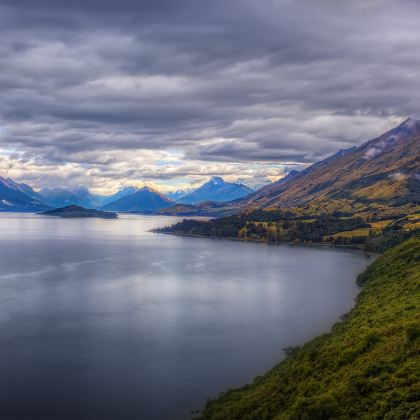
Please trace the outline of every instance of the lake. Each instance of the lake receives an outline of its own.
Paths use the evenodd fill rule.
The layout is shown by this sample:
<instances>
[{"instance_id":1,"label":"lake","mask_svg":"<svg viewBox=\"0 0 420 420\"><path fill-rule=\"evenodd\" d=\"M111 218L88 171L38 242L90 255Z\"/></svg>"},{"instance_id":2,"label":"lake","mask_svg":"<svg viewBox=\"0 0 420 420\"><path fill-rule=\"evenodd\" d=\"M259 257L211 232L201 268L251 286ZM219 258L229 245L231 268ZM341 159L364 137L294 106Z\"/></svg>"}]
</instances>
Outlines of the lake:
<instances>
[{"instance_id":1,"label":"lake","mask_svg":"<svg viewBox=\"0 0 420 420\"><path fill-rule=\"evenodd\" d=\"M0 419L90 419L190 419L192 411L203 408L206 400L229 388L245 384L280 361L285 347L301 344L320 333L327 332L340 316L351 308L358 291L355 278L373 259L360 252L322 247L277 246L233 241L170 236L151 233L151 229L174 223L181 219L174 217L121 215L119 220L81 219L58 219L35 215L2 213L0 220Z\"/></svg>"}]
</instances>

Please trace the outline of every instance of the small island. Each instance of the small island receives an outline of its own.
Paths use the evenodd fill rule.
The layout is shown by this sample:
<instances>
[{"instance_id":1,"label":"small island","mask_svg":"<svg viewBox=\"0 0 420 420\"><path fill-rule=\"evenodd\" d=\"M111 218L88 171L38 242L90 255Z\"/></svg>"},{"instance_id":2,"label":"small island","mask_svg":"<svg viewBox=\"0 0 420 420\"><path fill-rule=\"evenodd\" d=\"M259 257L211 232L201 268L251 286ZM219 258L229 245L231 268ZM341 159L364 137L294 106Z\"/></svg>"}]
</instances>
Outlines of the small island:
<instances>
[{"instance_id":1,"label":"small island","mask_svg":"<svg viewBox=\"0 0 420 420\"><path fill-rule=\"evenodd\" d=\"M50 210L40 213L42 215L53 216L65 218L92 218L113 219L117 219L118 217L117 213L108 211L102 211L94 209L87 209L83 207L75 205L70 205L65 207Z\"/></svg>"}]
</instances>

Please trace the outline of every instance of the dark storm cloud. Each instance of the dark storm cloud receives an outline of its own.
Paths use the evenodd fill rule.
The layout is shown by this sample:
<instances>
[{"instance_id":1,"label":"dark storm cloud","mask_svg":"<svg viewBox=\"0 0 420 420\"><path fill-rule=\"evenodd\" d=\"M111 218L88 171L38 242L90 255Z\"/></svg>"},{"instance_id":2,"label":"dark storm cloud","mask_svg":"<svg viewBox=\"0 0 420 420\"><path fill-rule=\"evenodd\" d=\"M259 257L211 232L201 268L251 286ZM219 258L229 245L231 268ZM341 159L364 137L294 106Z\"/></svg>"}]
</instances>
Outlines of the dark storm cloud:
<instances>
[{"instance_id":1,"label":"dark storm cloud","mask_svg":"<svg viewBox=\"0 0 420 420\"><path fill-rule=\"evenodd\" d=\"M212 162L277 162L291 165L312 162L340 149L359 143L390 127L404 116L419 116L420 62L420 6L417 1L357 0L351 2L327 0L194 0L112 1L0 0L0 146L29 154L34 160L49 164L78 163L86 166L111 164L117 157L100 160L91 156L112 151L177 150L188 159Z\"/></svg>"}]
</instances>

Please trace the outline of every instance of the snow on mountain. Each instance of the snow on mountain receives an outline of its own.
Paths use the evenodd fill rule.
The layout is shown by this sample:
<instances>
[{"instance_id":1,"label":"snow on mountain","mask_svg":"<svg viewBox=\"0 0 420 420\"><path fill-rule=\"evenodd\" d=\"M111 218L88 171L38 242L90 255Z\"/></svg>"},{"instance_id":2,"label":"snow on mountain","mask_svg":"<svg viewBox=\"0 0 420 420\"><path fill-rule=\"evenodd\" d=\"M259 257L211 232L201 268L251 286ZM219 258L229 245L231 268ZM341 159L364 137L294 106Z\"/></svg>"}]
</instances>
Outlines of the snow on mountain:
<instances>
[{"instance_id":1,"label":"snow on mountain","mask_svg":"<svg viewBox=\"0 0 420 420\"><path fill-rule=\"evenodd\" d=\"M180 199L179 202L187 204L196 204L207 201L228 202L245 196L253 192L253 190L243 184L237 183L232 183L224 181L223 178L214 175L210 180L195 190Z\"/></svg>"}]
</instances>

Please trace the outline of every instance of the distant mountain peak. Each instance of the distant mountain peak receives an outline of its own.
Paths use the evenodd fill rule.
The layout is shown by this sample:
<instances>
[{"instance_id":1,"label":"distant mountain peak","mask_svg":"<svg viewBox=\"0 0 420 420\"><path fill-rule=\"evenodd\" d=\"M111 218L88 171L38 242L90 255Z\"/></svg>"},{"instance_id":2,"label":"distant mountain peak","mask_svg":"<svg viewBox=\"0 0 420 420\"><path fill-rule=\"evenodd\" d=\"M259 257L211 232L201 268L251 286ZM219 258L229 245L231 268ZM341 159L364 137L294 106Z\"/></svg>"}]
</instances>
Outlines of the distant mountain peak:
<instances>
[{"instance_id":1,"label":"distant mountain peak","mask_svg":"<svg viewBox=\"0 0 420 420\"><path fill-rule=\"evenodd\" d=\"M157 194L161 195L161 193L160 193L156 190L151 187L147 186L145 186L141 188L136 192L148 192Z\"/></svg>"},{"instance_id":2,"label":"distant mountain peak","mask_svg":"<svg viewBox=\"0 0 420 420\"><path fill-rule=\"evenodd\" d=\"M225 184L225 182L222 177L216 176L212 176L209 182L215 185L221 185Z\"/></svg>"},{"instance_id":3,"label":"distant mountain peak","mask_svg":"<svg viewBox=\"0 0 420 420\"><path fill-rule=\"evenodd\" d=\"M134 186L124 186L117 192L124 193L134 193L138 191L138 188Z\"/></svg>"},{"instance_id":4,"label":"distant mountain peak","mask_svg":"<svg viewBox=\"0 0 420 420\"><path fill-rule=\"evenodd\" d=\"M213 176L210 180L188 194L182 197L179 201L180 203L195 204L208 201L225 202L234 200L246 196L254 191L242 183L225 182L222 177Z\"/></svg>"},{"instance_id":5,"label":"distant mountain peak","mask_svg":"<svg viewBox=\"0 0 420 420\"><path fill-rule=\"evenodd\" d=\"M104 210L108 210L124 212L133 212L152 213L164 208L172 206L175 202L162 195L162 194L150 187L145 186L133 193L120 198L107 204L103 208Z\"/></svg>"}]
</instances>

